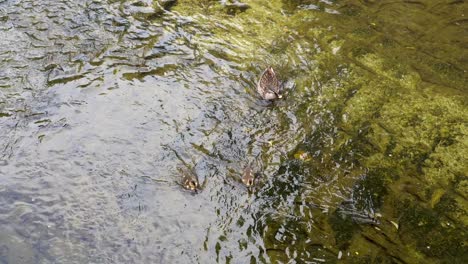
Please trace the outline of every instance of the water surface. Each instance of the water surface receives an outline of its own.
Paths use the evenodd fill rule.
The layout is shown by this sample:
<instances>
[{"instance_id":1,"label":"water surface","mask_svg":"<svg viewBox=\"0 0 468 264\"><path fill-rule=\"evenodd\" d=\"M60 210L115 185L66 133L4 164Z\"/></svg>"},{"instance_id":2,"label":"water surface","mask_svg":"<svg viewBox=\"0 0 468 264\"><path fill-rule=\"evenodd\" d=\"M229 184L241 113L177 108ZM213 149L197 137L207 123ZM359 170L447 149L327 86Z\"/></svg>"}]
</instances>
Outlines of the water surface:
<instances>
[{"instance_id":1,"label":"water surface","mask_svg":"<svg viewBox=\"0 0 468 264\"><path fill-rule=\"evenodd\" d=\"M232 1L182 0L165 9L155 1L52 1L0 0L0 263L414 263L465 263L467 255L468 128L467 94L466 5L463 1L314 1L245 1L248 6L232 5ZM270 104L259 100L255 92L256 79L267 65L273 65L285 83L286 99ZM180 187L180 166L191 167L205 185L197 195ZM261 175L257 188L251 193L239 182L243 167L250 163Z\"/></svg>"}]
</instances>

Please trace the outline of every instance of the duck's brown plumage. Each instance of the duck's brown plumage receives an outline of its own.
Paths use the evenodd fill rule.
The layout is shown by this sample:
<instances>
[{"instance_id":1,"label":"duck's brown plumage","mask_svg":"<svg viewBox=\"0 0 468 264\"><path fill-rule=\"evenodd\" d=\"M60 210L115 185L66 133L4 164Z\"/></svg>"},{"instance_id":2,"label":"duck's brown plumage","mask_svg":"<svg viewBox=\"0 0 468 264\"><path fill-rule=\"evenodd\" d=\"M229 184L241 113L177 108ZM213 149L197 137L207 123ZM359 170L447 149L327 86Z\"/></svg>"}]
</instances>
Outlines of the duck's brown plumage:
<instances>
[{"instance_id":1,"label":"duck's brown plumage","mask_svg":"<svg viewBox=\"0 0 468 264\"><path fill-rule=\"evenodd\" d=\"M251 187L254 183L255 179L255 175L250 165L248 165L248 166L244 168L244 171L242 177L242 181L247 187Z\"/></svg>"},{"instance_id":2,"label":"duck's brown plumage","mask_svg":"<svg viewBox=\"0 0 468 264\"><path fill-rule=\"evenodd\" d=\"M263 99L268 100L274 100L282 97L280 83L275 72L271 66L269 66L261 75L259 80L257 84L257 90Z\"/></svg>"},{"instance_id":3,"label":"duck's brown plumage","mask_svg":"<svg viewBox=\"0 0 468 264\"><path fill-rule=\"evenodd\" d=\"M199 188L199 183L197 175L191 170L184 168L179 168L179 170L182 174L183 177L182 182L183 187L188 190L195 191Z\"/></svg>"}]
</instances>

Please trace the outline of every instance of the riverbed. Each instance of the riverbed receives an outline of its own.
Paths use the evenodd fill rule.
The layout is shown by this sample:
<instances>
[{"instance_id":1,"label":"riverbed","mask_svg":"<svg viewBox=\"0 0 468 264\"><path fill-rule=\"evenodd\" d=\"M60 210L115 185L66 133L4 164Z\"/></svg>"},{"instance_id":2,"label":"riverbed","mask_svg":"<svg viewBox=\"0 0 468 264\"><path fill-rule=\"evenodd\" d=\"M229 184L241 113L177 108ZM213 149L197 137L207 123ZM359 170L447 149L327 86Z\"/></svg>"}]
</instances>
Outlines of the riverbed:
<instances>
[{"instance_id":1,"label":"riverbed","mask_svg":"<svg viewBox=\"0 0 468 264\"><path fill-rule=\"evenodd\" d=\"M0 0L0 263L467 263L468 128L467 51L467 7L464 1L247 0L239 1L188 0L170 1L105 1ZM285 97L272 103L261 100L255 92L258 76L271 64L284 84ZM188 167L197 173L202 189L196 193L182 189L180 167ZM247 189L241 182L242 169L250 163L259 176L254 189Z\"/></svg>"}]
</instances>

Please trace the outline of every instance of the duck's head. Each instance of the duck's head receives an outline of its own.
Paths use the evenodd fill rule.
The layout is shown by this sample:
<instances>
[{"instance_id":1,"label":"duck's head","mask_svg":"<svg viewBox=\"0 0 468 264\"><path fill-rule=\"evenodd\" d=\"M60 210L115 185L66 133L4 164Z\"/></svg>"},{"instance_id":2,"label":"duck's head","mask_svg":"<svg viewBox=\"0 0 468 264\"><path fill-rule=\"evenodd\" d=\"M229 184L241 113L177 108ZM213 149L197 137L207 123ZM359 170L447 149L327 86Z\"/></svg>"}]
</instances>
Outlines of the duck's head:
<instances>
[{"instance_id":1,"label":"duck's head","mask_svg":"<svg viewBox=\"0 0 468 264\"><path fill-rule=\"evenodd\" d=\"M282 91L274 92L276 91L271 91L275 94L276 98L281 99L283 96L281 92Z\"/></svg>"},{"instance_id":2,"label":"duck's head","mask_svg":"<svg viewBox=\"0 0 468 264\"><path fill-rule=\"evenodd\" d=\"M271 100L280 99L284 96L280 93L282 92L277 92L270 89L268 89L265 91L264 98L266 100Z\"/></svg>"}]
</instances>

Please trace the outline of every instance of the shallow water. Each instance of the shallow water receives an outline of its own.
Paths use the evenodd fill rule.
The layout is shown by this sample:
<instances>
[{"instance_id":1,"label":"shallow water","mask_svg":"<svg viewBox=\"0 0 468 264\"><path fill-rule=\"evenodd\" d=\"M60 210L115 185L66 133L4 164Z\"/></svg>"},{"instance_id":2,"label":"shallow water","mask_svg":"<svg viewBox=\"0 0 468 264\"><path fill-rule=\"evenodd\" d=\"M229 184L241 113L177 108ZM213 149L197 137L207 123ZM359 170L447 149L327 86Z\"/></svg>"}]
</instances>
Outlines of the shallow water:
<instances>
[{"instance_id":1,"label":"shallow water","mask_svg":"<svg viewBox=\"0 0 468 264\"><path fill-rule=\"evenodd\" d=\"M466 48L462 37L467 31L465 1L247 1L248 10L228 4L232 1L180 0L167 11L153 1L1 1L0 6L0 263L314 263L464 263L467 258L468 129ZM256 79L267 65L273 65L285 83L286 99L269 104L258 99L255 93ZM179 167L191 167L205 185L197 195L181 188ZM249 163L262 174L254 191L247 190L240 181L242 170Z\"/></svg>"}]
</instances>

